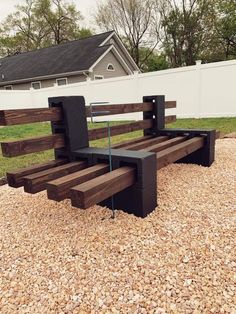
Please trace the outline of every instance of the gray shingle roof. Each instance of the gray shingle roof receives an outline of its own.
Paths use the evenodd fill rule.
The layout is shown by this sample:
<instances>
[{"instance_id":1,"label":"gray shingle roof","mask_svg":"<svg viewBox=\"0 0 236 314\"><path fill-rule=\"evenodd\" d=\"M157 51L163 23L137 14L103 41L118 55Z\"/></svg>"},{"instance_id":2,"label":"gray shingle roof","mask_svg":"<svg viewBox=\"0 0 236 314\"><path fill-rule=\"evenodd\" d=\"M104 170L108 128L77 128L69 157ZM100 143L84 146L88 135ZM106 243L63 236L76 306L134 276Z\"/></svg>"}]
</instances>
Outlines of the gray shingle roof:
<instances>
[{"instance_id":1,"label":"gray shingle roof","mask_svg":"<svg viewBox=\"0 0 236 314\"><path fill-rule=\"evenodd\" d=\"M104 52L108 49L108 45L100 47L98 46L113 32L111 31L86 38L65 43L55 46L27 52L13 56L0 59L0 84L7 83L13 81L33 78L51 75L57 75L61 73L65 73L81 71L85 71L89 69ZM4 79L2 76L3 73Z\"/></svg>"}]
</instances>

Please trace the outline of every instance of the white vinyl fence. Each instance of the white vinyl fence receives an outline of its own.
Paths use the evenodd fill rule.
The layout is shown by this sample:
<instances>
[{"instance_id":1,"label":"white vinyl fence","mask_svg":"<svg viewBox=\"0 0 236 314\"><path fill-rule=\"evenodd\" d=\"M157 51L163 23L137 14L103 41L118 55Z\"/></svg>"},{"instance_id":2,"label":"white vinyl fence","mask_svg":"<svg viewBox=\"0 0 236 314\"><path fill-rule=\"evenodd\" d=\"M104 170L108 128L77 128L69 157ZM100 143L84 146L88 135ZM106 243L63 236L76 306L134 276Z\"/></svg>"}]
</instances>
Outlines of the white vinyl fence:
<instances>
[{"instance_id":1,"label":"white vinyl fence","mask_svg":"<svg viewBox=\"0 0 236 314\"><path fill-rule=\"evenodd\" d=\"M85 97L87 106L92 102L108 102L112 104L121 103L142 102L142 97L150 95L165 95L167 100L177 100L177 110L170 109L168 113L176 113L178 117L183 118L192 117L196 118L205 117L223 117L236 116L236 60L207 64L202 65L200 61L194 66L180 68L122 77L117 78L85 82L62 86L56 86L39 90L21 91L0 91L0 109L31 108L47 107L47 97L81 95ZM134 119L138 118L138 114L130 114L125 117L128 119ZM123 116L115 116L115 119L123 119Z\"/></svg>"}]
</instances>

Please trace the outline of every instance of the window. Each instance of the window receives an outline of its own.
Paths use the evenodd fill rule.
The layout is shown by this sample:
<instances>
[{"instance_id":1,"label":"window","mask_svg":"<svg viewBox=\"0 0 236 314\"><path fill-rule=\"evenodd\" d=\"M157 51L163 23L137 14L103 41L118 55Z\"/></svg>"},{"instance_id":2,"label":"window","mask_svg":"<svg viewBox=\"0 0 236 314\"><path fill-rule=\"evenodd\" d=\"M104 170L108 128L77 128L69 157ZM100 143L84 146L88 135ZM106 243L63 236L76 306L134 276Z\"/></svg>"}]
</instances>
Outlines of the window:
<instances>
[{"instance_id":1,"label":"window","mask_svg":"<svg viewBox=\"0 0 236 314\"><path fill-rule=\"evenodd\" d=\"M37 82L33 82L31 83L31 87L34 89L41 89L41 82L39 81Z\"/></svg>"},{"instance_id":2,"label":"window","mask_svg":"<svg viewBox=\"0 0 236 314\"><path fill-rule=\"evenodd\" d=\"M13 86L11 85L7 85L9 86L4 86L4 89L7 90L13 90Z\"/></svg>"},{"instance_id":3,"label":"window","mask_svg":"<svg viewBox=\"0 0 236 314\"><path fill-rule=\"evenodd\" d=\"M94 80L99 80L104 79L104 76L102 75L94 75Z\"/></svg>"},{"instance_id":4,"label":"window","mask_svg":"<svg viewBox=\"0 0 236 314\"><path fill-rule=\"evenodd\" d=\"M67 85L67 78L59 78L61 79L56 79L56 82L58 86Z\"/></svg>"},{"instance_id":5,"label":"window","mask_svg":"<svg viewBox=\"0 0 236 314\"><path fill-rule=\"evenodd\" d=\"M110 71L115 71L115 69L113 65L113 63L112 65L111 63L107 65L107 70Z\"/></svg>"}]
</instances>

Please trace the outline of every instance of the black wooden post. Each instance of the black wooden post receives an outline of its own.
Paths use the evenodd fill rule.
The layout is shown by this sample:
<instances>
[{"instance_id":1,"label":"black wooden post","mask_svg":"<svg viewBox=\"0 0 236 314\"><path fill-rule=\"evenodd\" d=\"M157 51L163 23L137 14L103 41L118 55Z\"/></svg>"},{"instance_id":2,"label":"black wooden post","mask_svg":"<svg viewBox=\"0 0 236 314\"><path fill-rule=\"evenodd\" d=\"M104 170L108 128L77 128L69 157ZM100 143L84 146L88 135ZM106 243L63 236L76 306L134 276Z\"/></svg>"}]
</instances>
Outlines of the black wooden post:
<instances>
[{"instance_id":1,"label":"black wooden post","mask_svg":"<svg viewBox=\"0 0 236 314\"><path fill-rule=\"evenodd\" d=\"M161 95L157 96L144 96L143 98L143 102L149 102L153 103L153 110L149 112L144 112L143 114L143 118L146 119L153 119L153 127L150 129L144 130L144 135L157 135L159 130L161 130L165 128L165 96Z\"/></svg>"},{"instance_id":2,"label":"black wooden post","mask_svg":"<svg viewBox=\"0 0 236 314\"><path fill-rule=\"evenodd\" d=\"M59 122L51 122L51 125L53 134L60 133L64 133L66 142L66 147L62 149L55 149L55 158L61 158L66 157L70 160L73 160L72 152L78 149L87 147L89 146L88 131L86 113L85 102L84 97L80 96L68 96L64 97L55 97L49 98L49 107L61 107L63 114L63 120Z\"/></svg>"}]
</instances>

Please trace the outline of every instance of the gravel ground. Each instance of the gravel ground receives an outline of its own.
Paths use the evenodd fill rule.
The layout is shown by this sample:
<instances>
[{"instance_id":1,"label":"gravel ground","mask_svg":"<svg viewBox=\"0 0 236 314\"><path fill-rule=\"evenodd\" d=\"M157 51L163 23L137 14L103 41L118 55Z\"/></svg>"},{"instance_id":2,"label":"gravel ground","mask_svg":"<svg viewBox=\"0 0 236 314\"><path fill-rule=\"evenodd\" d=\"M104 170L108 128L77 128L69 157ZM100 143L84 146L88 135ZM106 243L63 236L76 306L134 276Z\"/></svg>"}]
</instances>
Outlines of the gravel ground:
<instances>
[{"instance_id":1,"label":"gravel ground","mask_svg":"<svg viewBox=\"0 0 236 314\"><path fill-rule=\"evenodd\" d=\"M236 313L236 258L235 254L236 170L236 139L217 140L217 160L211 168L206 168L195 165L171 165L159 171L158 176L159 208L146 219L140 219L119 211L115 220L110 220L110 210L97 206L85 211L71 208L69 201L55 203L46 199L45 192L32 196L23 193L22 189L15 190L6 186L0 187L0 313L7 313L160 313Z\"/></svg>"}]
</instances>

